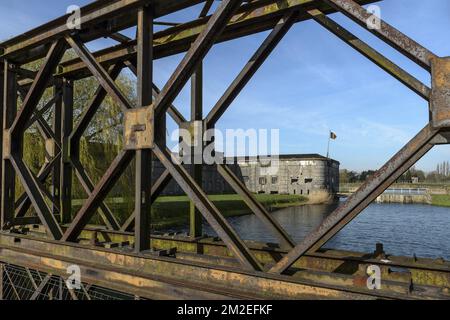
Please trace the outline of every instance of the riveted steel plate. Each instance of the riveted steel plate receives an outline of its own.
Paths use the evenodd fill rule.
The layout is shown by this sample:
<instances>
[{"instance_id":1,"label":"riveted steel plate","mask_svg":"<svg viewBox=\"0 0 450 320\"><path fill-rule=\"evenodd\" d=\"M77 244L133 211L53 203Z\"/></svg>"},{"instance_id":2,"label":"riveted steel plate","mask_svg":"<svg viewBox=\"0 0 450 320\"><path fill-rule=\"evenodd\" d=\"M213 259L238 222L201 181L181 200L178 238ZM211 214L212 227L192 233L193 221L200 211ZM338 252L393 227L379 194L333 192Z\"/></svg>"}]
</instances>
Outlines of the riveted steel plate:
<instances>
[{"instance_id":1,"label":"riveted steel plate","mask_svg":"<svg viewBox=\"0 0 450 320\"><path fill-rule=\"evenodd\" d=\"M445 128L450 127L450 56L445 58L434 58L431 60L432 64L432 92L430 102L430 106L432 117L432 125L436 128Z\"/></svg>"},{"instance_id":2,"label":"riveted steel plate","mask_svg":"<svg viewBox=\"0 0 450 320\"><path fill-rule=\"evenodd\" d=\"M129 110L125 113L125 120L124 129L125 135L124 144L126 150L133 150L152 149L154 146L154 109L152 105L148 107L140 108Z\"/></svg>"}]
</instances>

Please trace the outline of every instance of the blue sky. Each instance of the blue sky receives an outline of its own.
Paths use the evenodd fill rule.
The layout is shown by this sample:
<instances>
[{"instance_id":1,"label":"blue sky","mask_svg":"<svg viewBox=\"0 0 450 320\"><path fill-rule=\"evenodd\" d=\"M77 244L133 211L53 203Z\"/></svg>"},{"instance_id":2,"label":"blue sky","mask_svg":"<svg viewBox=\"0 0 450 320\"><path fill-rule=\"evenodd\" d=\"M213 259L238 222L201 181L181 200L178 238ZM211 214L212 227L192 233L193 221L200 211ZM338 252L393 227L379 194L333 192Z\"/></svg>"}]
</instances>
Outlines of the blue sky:
<instances>
[{"instance_id":1,"label":"blue sky","mask_svg":"<svg viewBox=\"0 0 450 320\"><path fill-rule=\"evenodd\" d=\"M427 123L428 115L426 102L312 20L295 26L244 90L218 125L218 129L280 129L282 153L326 153L328 133L331 129L339 136L332 144L331 155L341 162L342 167L354 170L375 169L382 165ZM450 56L450 0L386 0L379 3L383 19L440 56ZM263 33L215 46L205 60L205 112L209 111L264 39L267 33ZM0 0L0 38L5 39L26 31L64 13L70 4L83 5L90 1L70 0ZM333 18L428 85L431 81L428 73L340 14L334 14ZM155 61L155 81L162 87L181 59L182 55ZM418 163L417 167L430 171L434 169L439 161L450 160L450 149L446 146L435 149ZM175 104L187 117L189 110L189 85L180 95ZM171 21L181 22L191 18L201 10L198 6L171 17ZM94 50L114 43L103 40L89 45Z\"/></svg>"}]
</instances>

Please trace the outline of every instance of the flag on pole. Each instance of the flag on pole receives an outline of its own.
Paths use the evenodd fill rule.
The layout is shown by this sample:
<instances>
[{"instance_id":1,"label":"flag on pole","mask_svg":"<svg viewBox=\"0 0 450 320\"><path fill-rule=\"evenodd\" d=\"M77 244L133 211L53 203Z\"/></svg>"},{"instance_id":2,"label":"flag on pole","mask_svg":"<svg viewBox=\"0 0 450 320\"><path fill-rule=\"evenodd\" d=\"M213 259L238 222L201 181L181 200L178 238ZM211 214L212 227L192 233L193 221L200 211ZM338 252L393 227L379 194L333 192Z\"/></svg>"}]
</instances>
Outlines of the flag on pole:
<instances>
[{"instance_id":1,"label":"flag on pole","mask_svg":"<svg viewBox=\"0 0 450 320\"><path fill-rule=\"evenodd\" d=\"M330 134L328 142L327 154L327 158L329 158L330 145L330 141L332 140L336 140L337 139L337 135L332 131L330 131Z\"/></svg>"},{"instance_id":2,"label":"flag on pole","mask_svg":"<svg viewBox=\"0 0 450 320\"><path fill-rule=\"evenodd\" d=\"M334 132L330 131L330 139L335 140L337 139L337 136Z\"/></svg>"}]
</instances>

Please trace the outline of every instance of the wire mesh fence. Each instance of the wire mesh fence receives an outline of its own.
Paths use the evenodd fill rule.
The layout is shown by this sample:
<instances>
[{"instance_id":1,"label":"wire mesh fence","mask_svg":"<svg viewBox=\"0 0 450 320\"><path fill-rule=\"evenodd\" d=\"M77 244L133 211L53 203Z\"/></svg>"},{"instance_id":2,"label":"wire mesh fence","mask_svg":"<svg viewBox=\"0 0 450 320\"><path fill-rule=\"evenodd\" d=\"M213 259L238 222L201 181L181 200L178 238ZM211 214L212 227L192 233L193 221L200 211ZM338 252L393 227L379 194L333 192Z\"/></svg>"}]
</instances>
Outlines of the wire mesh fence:
<instances>
[{"instance_id":1,"label":"wire mesh fence","mask_svg":"<svg viewBox=\"0 0 450 320\"><path fill-rule=\"evenodd\" d=\"M7 264L0 264L0 300L141 300L136 296L89 284L83 283L76 290L67 284L65 279L60 276L53 275L39 271L23 267Z\"/></svg>"}]
</instances>

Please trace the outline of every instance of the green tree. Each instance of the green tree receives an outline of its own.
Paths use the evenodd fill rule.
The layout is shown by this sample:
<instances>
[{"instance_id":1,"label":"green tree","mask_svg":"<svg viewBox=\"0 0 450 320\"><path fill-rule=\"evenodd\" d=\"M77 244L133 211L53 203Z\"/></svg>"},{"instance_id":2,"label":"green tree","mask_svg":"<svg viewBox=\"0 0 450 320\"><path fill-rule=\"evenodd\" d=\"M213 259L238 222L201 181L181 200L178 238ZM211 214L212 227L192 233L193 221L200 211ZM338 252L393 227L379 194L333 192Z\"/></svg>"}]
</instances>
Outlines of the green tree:
<instances>
[{"instance_id":1,"label":"green tree","mask_svg":"<svg viewBox=\"0 0 450 320\"><path fill-rule=\"evenodd\" d=\"M347 169L342 169L344 170L340 170L339 175L340 182L341 184L348 183L349 183L349 173Z\"/></svg>"},{"instance_id":2,"label":"green tree","mask_svg":"<svg viewBox=\"0 0 450 320\"><path fill-rule=\"evenodd\" d=\"M80 159L86 171L90 176L95 184L97 183L118 153L123 147L123 115L120 106L108 95L98 110L95 116L84 133L80 143ZM23 157L25 162L34 174L38 173L45 161L45 142L39 131L39 128L35 122L24 134L24 144ZM74 82L74 126L78 123L94 95L99 83L93 76ZM136 106L136 81L126 73L122 73L116 80L117 85L133 106ZM117 184L110 195L118 195L125 198L132 194L132 184L134 173L133 169L129 168ZM54 89L48 87L38 105L38 110L43 107L54 97ZM86 198L86 193L74 176L74 198ZM44 119L51 127L54 115L53 107L42 115ZM43 62L38 60L23 67L29 70L37 71ZM24 191L20 183L16 183L16 192L20 194ZM73 58L74 54L69 52L64 59ZM19 97L18 105L20 109L23 97ZM133 205L129 204L130 213ZM22 95L26 94L25 90Z\"/></svg>"},{"instance_id":3,"label":"green tree","mask_svg":"<svg viewBox=\"0 0 450 320\"><path fill-rule=\"evenodd\" d=\"M360 174L359 179L362 182L364 182L369 178L376 172L372 170L367 170L369 171L364 171Z\"/></svg>"}]
</instances>

